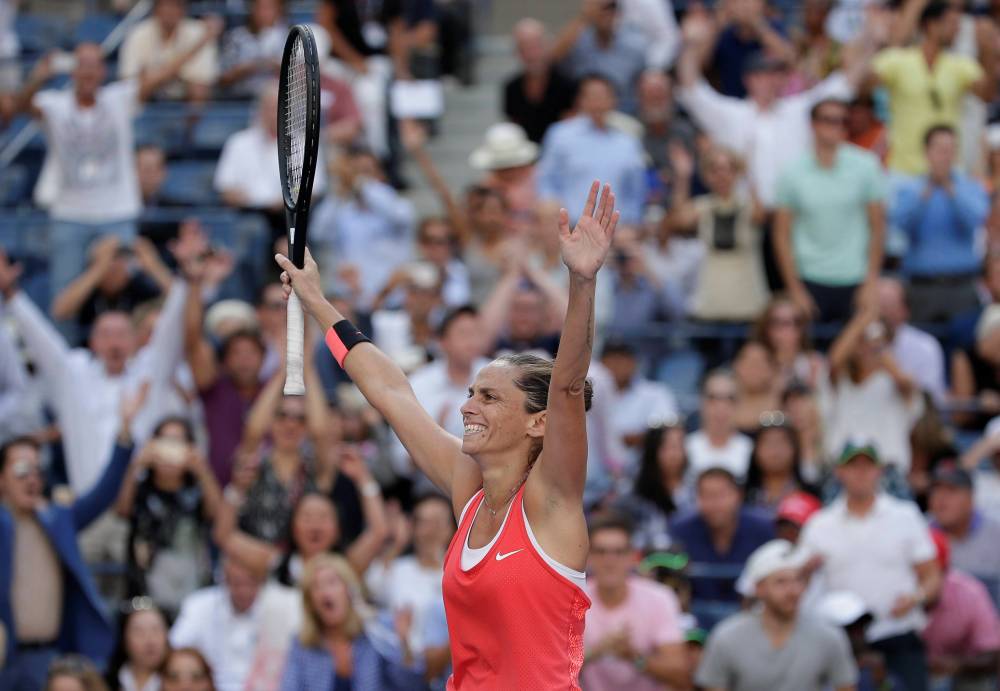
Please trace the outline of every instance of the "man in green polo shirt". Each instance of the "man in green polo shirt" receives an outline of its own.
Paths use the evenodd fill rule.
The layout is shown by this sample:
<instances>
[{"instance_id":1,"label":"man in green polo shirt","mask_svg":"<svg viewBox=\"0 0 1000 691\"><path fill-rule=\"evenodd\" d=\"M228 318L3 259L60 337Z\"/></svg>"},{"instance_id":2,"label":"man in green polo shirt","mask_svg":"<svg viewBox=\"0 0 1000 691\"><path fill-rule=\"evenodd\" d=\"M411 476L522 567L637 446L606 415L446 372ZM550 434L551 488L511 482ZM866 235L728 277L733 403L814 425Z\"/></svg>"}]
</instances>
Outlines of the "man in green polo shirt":
<instances>
[{"instance_id":1,"label":"man in green polo shirt","mask_svg":"<svg viewBox=\"0 0 1000 691\"><path fill-rule=\"evenodd\" d=\"M857 290L874 291L883 256L885 179L877 157L867 151L846 143L847 104L836 100L822 100L813 107L810 114L814 142L812 149L788 166L779 176L775 225L775 248L785 286L794 301L811 316L822 321L845 321L850 318Z\"/></svg>"}]
</instances>

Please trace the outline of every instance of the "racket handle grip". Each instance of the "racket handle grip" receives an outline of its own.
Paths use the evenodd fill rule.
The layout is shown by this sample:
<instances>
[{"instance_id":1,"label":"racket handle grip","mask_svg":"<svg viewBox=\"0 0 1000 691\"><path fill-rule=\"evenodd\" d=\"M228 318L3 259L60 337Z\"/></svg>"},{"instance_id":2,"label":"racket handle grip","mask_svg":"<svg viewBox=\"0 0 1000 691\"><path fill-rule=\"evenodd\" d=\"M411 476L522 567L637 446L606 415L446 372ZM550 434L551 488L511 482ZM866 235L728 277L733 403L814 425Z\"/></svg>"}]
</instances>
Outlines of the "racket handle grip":
<instances>
[{"instance_id":1,"label":"racket handle grip","mask_svg":"<svg viewBox=\"0 0 1000 691\"><path fill-rule=\"evenodd\" d=\"M290 295L287 305L286 371L286 378L283 391L284 395L301 395L305 394L304 377L304 316L303 309L297 296L294 292Z\"/></svg>"}]
</instances>

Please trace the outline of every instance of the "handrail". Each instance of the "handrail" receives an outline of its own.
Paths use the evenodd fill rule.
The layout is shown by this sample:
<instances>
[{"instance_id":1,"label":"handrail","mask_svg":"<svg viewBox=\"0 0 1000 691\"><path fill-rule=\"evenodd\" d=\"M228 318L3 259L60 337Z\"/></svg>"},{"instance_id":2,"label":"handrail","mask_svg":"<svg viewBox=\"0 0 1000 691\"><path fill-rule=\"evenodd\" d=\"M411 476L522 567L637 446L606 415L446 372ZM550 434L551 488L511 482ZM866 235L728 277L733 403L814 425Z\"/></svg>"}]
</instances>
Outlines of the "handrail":
<instances>
[{"instance_id":1,"label":"handrail","mask_svg":"<svg viewBox=\"0 0 1000 691\"><path fill-rule=\"evenodd\" d=\"M141 18L148 14L155 0L140 0L128 12L101 43L102 52L107 55L119 46L123 41L128 30ZM0 154L0 167L5 167L11 164L40 130L38 123L32 120L26 123L9 141Z\"/></svg>"}]
</instances>

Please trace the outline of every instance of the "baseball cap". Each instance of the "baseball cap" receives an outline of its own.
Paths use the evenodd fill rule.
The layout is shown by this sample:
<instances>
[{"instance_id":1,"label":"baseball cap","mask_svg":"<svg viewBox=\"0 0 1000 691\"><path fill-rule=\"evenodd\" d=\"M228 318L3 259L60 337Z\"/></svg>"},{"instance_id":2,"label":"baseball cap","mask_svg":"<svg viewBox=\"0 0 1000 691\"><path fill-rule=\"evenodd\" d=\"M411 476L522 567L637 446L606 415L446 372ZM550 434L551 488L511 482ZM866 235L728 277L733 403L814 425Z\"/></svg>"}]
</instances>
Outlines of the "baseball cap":
<instances>
[{"instance_id":1,"label":"baseball cap","mask_svg":"<svg viewBox=\"0 0 1000 691\"><path fill-rule=\"evenodd\" d=\"M824 595L817 605L816 611L821 618L829 623L839 627L846 627L859 621L863 617L872 615L863 599L857 594L851 591L833 591Z\"/></svg>"},{"instance_id":2,"label":"baseball cap","mask_svg":"<svg viewBox=\"0 0 1000 691\"><path fill-rule=\"evenodd\" d=\"M753 595L758 584L766 578L775 573L788 569L797 569L804 565L806 561L803 553L795 548L793 544L786 540L776 539L768 542L755 550L750 556L736 584L736 589L740 594L748 597Z\"/></svg>"},{"instance_id":3,"label":"baseball cap","mask_svg":"<svg viewBox=\"0 0 1000 691\"><path fill-rule=\"evenodd\" d=\"M932 476L932 486L945 485L969 490L971 491L974 486L973 476L966 470L952 463L947 463L939 466L934 472Z\"/></svg>"},{"instance_id":4,"label":"baseball cap","mask_svg":"<svg viewBox=\"0 0 1000 691\"><path fill-rule=\"evenodd\" d=\"M686 631L684 635L684 639L686 643L695 643L701 645L705 644L708 635L706 630L700 627L696 627Z\"/></svg>"},{"instance_id":5,"label":"baseball cap","mask_svg":"<svg viewBox=\"0 0 1000 691\"><path fill-rule=\"evenodd\" d=\"M800 527L804 526L809 518L822 507L821 502L811 494L800 491L787 496L779 503L776 514L776 521L788 521Z\"/></svg>"},{"instance_id":6,"label":"baseball cap","mask_svg":"<svg viewBox=\"0 0 1000 691\"><path fill-rule=\"evenodd\" d=\"M855 458L859 456L866 456L870 458L877 464L881 465L881 460L875 444L871 440L863 439L856 439L847 441L839 458L837 465L843 465Z\"/></svg>"}]
</instances>

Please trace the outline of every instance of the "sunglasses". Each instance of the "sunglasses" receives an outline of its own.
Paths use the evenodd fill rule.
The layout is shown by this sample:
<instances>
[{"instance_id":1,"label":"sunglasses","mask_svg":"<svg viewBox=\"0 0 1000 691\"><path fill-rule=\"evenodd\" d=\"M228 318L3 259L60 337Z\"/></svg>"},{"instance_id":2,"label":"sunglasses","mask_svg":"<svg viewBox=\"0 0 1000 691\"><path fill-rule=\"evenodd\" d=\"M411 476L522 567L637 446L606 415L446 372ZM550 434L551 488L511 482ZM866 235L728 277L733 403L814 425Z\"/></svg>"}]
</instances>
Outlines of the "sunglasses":
<instances>
[{"instance_id":1,"label":"sunglasses","mask_svg":"<svg viewBox=\"0 0 1000 691\"><path fill-rule=\"evenodd\" d=\"M592 547L590 550L590 554L594 556L625 556L629 554L631 550L627 547L619 548L598 548Z\"/></svg>"},{"instance_id":2,"label":"sunglasses","mask_svg":"<svg viewBox=\"0 0 1000 691\"><path fill-rule=\"evenodd\" d=\"M842 127L846 126L847 120L846 116L833 116L819 115L815 117L815 121L818 123Z\"/></svg>"},{"instance_id":3,"label":"sunglasses","mask_svg":"<svg viewBox=\"0 0 1000 691\"><path fill-rule=\"evenodd\" d=\"M778 427L784 427L788 421L786 416L783 411L776 410L762 412L759 417L759 424L761 428Z\"/></svg>"},{"instance_id":4,"label":"sunglasses","mask_svg":"<svg viewBox=\"0 0 1000 691\"><path fill-rule=\"evenodd\" d=\"M38 464L27 460L16 461L12 466L14 477L18 479L23 479L31 475L41 475L41 469Z\"/></svg>"}]
</instances>

